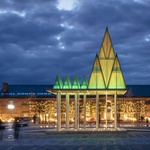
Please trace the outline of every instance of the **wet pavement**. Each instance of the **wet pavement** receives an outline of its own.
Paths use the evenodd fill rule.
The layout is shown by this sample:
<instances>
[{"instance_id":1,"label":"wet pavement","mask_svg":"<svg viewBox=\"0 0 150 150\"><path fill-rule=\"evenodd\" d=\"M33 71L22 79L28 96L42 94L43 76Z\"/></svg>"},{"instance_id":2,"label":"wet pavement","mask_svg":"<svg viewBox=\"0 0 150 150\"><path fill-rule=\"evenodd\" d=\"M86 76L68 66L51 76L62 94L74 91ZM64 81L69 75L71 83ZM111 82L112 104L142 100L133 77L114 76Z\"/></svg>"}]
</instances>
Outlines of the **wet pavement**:
<instances>
[{"instance_id":1,"label":"wet pavement","mask_svg":"<svg viewBox=\"0 0 150 150\"><path fill-rule=\"evenodd\" d=\"M19 138L17 139L14 138L14 130L11 128L6 128L3 132L2 138L0 141L0 150L40 150L38 149L47 150L150 150L150 132L148 132L149 128L143 128L137 129L134 131L135 128L128 128L129 130L126 134L114 133L116 134L111 134L111 132L106 134L102 133L102 134L97 133L93 134L85 134L87 133L81 134L46 134L45 130L46 131L52 131L56 130L52 128L51 129L47 126L41 126L41 128L37 125L38 126L21 127L21 129L19 133ZM143 130L143 132L140 131Z\"/></svg>"}]
</instances>

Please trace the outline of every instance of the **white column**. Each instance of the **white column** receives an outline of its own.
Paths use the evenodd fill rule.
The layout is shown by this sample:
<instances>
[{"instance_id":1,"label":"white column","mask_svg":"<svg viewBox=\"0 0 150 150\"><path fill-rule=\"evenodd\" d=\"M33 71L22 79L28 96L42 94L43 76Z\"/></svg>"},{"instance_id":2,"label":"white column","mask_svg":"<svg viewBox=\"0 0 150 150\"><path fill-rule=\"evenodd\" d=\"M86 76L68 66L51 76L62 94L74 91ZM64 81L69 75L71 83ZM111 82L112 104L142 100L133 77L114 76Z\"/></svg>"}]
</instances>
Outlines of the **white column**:
<instances>
[{"instance_id":1,"label":"white column","mask_svg":"<svg viewBox=\"0 0 150 150\"><path fill-rule=\"evenodd\" d=\"M114 97L114 128L117 129L117 92L115 92Z\"/></svg>"},{"instance_id":2,"label":"white column","mask_svg":"<svg viewBox=\"0 0 150 150\"><path fill-rule=\"evenodd\" d=\"M99 127L99 96L97 92L96 93L96 127L97 131Z\"/></svg>"},{"instance_id":3,"label":"white column","mask_svg":"<svg viewBox=\"0 0 150 150\"><path fill-rule=\"evenodd\" d=\"M77 103L78 99L78 95L79 94L75 93L75 117L74 115L75 119L75 129L79 128L78 127L78 117L77 112L78 114L77 109L78 111L77 105L78 107Z\"/></svg>"},{"instance_id":4,"label":"white column","mask_svg":"<svg viewBox=\"0 0 150 150\"><path fill-rule=\"evenodd\" d=\"M69 129L69 94L67 92L66 97L66 128Z\"/></svg>"},{"instance_id":5,"label":"white column","mask_svg":"<svg viewBox=\"0 0 150 150\"><path fill-rule=\"evenodd\" d=\"M86 127L86 94L84 92L84 130Z\"/></svg>"},{"instance_id":6,"label":"white column","mask_svg":"<svg viewBox=\"0 0 150 150\"><path fill-rule=\"evenodd\" d=\"M79 102L80 96L78 92L77 97L77 128L78 130L80 126L79 123L80 123L79 120L80 122L79 116L80 118L79 107Z\"/></svg>"},{"instance_id":7,"label":"white column","mask_svg":"<svg viewBox=\"0 0 150 150\"><path fill-rule=\"evenodd\" d=\"M61 127L61 93L57 93L57 131L60 131Z\"/></svg>"},{"instance_id":8,"label":"white column","mask_svg":"<svg viewBox=\"0 0 150 150\"><path fill-rule=\"evenodd\" d=\"M106 93L106 105L105 103L106 109L106 129L108 127L107 118L107 91Z\"/></svg>"}]
</instances>

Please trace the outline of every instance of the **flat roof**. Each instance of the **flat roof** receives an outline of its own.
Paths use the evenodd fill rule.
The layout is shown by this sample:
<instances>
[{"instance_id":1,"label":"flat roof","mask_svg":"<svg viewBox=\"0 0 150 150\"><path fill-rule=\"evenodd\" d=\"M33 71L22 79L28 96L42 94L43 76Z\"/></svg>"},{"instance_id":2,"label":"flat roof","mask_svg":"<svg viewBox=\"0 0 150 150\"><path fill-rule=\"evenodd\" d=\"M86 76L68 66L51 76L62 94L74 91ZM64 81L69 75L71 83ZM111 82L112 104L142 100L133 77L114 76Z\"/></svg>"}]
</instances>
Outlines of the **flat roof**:
<instances>
[{"instance_id":1,"label":"flat roof","mask_svg":"<svg viewBox=\"0 0 150 150\"><path fill-rule=\"evenodd\" d=\"M0 97L29 97L33 96L38 97L53 97L56 95L52 95L54 94L48 92L47 89L52 89L53 91L53 85L8 85L8 89L7 92L3 92L1 89L0 93ZM125 94L125 96L138 97L150 97L150 85L126 85L127 91Z\"/></svg>"}]
</instances>

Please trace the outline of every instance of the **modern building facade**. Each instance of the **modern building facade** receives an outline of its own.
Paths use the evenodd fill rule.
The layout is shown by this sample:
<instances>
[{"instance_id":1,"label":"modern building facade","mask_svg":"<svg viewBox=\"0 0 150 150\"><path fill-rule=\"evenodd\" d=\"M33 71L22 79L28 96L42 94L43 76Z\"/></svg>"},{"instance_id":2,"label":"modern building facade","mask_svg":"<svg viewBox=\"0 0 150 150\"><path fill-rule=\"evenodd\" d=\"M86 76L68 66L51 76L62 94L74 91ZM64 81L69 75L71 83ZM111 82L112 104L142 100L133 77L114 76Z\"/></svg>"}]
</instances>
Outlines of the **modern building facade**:
<instances>
[{"instance_id":1,"label":"modern building facade","mask_svg":"<svg viewBox=\"0 0 150 150\"><path fill-rule=\"evenodd\" d=\"M114 128L117 129L117 95L124 95L126 91L126 87L125 82L119 61L118 57L114 52L113 46L110 37L108 30L108 28L106 28L106 29L102 43L100 49L99 54L96 55L93 66L89 81L88 82L84 76L82 83L80 84L76 75L72 84L68 76L67 75L64 82L64 84L59 76L57 76L53 89L53 90L48 91L50 92L57 95L57 127L58 131L61 130L61 96L64 95L66 99L66 128L69 129L69 103L71 95L74 96L75 109L74 110L74 122L75 126L74 127L77 131L79 128L79 101L81 94L83 97L83 125L85 129L86 127L86 100L87 96L93 95L93 98L95 95L96 107L96 128L98 131L99 125L99 118L100 114L99 107L99 103L101 99L101 95L105 96L105 119L106 129L108 126L107 120L108 112L108 96L110 95L114 97L113 105L114 109L113 113L112 113L114 120Z\"/></svg>"}]
</instances>

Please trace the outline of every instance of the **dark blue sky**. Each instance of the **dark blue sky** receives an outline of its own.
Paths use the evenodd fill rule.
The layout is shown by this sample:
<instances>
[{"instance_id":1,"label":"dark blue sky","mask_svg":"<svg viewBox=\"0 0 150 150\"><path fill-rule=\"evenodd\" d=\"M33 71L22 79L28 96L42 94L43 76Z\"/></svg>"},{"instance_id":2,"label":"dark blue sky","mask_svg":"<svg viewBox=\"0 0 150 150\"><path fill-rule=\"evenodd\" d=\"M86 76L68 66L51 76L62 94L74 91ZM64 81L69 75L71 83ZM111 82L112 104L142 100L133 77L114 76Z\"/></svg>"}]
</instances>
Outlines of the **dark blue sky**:
<instances>
[{"instance_id":1,"label":"dark blue sky","mask_svg":"<svg viewBox=\"0 0 150 150\"><path fill-rule=\"evenodd\" d=\"M64 80L65 75L69 75L72 80L75 74L81 81L85 74L88 80L90 74L95 56L99 51L106 27L108 27L114 49L118 55L122 69L125 78L126 84L150 84L150 0L70 0L1 0L0 3L0 84L7 82L10 84L53 84L58 73Z\"/></svg>"}]
</instances>

